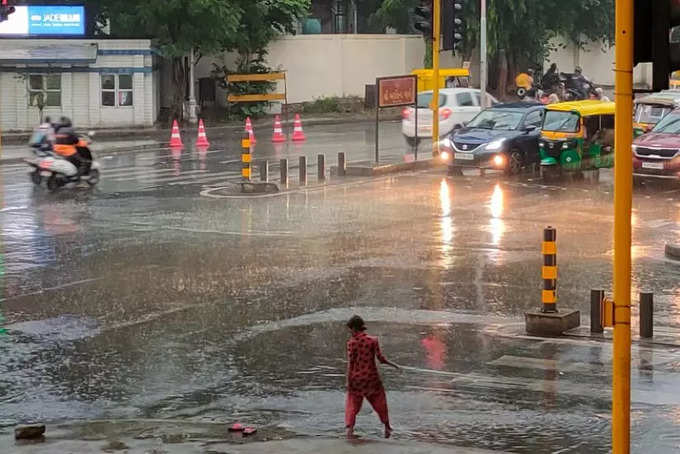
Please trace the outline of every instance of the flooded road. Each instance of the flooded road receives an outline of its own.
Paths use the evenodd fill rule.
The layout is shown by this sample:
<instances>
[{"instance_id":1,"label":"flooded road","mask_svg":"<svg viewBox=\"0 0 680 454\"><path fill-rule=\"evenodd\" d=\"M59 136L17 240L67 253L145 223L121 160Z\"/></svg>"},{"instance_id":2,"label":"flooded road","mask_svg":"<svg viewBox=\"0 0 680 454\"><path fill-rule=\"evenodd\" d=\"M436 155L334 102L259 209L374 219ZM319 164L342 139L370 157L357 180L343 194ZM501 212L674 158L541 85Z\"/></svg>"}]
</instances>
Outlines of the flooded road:
<instances>
[{"instance_id":1,"label":"flooded road","mask_svg":"<svg viewBox=\"0 0 680 454\"><path fill-rule=\"evenodd\" d=\"M527 339L521 335L524 311L540 306L541 229L552 224L558 232L559 306L579 309L588 315L590 288L611 288L612 175L603 171L599 183L578 182L545 184L536 177L467 176L450 178L437 171L340 184L257 199L221 199L200 196L203 189L238 180L238 150L215 149L202 153L189 149L177 157L165 149L103 157L103 180L95 191L79 190L50 194L29 185L24 170L15 165L2 168L0 353L0 447L13 445L8 438L15 423L39 420L57 424L99 419L184 421L189 424L242 421L298 434L337 437L343 434L345 322L354 312L363 316L389 358L405 367L402 372L383 370L396 439L522 453L609 453L611 344L589 339ZM648 185L637 190L634 206L634 291L654 290L657 332L680 333L680 266L662 257L666 241L680 241L680 189L673 186ZM674 346L633 346L633 451L674 452L680 448L680 349ZM374 414L364 408L356 430L365 437L378 437L380 428ZM402 160L406 152L397 133L392 136L393 160ZM365 145L371 134L357 126L345 133ZM313 129L309 131L309 156L315 156ZM329 136L343 132L319 130L319 143ZM372 149L365 147L360 159L370 159Z\"/></svg>"}]
</instances>

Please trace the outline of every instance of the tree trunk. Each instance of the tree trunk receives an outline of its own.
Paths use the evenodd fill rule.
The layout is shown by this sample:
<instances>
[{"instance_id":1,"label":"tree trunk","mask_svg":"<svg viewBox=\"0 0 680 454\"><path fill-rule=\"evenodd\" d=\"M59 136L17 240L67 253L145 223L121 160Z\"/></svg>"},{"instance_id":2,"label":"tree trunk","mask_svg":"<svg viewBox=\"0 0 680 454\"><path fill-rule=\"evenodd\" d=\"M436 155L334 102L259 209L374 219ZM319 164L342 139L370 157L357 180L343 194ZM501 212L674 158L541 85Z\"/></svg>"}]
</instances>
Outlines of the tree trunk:
<instances>
[{"instance_id":1,"label":"tree trunk","mask_svg":"<svg viewBox=\"0 0 680 454\"><path fill-rule=\"evenodd\" d=\"M177 119L181 121L183 118L183 108L186 83L186 74L184 66L184 61L183 57L172 57L172 93L171 97L172 101L171 106L171 115L173 119Z\"/></svg>"},{"instance_id":2,"label":"tree trunk","mask_svg":"<svg viewBox=\"0 0 680 454\"><path fill-rule=\"evenodd\" d=\"M507 95L508 68L508 64L507 55L505 49L499 49L498 54L498 94L503 100Z\"/></svg>"}]
</instances>

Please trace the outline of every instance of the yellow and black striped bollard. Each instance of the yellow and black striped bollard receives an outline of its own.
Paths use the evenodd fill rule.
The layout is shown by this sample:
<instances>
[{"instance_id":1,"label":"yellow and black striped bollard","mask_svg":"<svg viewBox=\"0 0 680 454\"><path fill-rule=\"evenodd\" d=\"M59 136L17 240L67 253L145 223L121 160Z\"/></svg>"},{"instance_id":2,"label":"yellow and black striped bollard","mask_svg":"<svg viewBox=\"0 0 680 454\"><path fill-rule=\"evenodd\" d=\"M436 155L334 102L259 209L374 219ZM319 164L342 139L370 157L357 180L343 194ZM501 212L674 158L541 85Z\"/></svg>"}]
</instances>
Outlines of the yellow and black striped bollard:
<instances>
[{"instance_id":1,"label":"yellow and black striped bollard","mask_svg":"<svg viewBox=\"0 0 680 454\"><path fill-rule=\"evenodd\" d=\"M251 172L251 163L252 159L251 152L251 143L250 134L248 131L244 131L241 141L242 152L241 156L242 166L242 176L245 181L250 181L252 173Z\"/></svg>"},{"instance_id":2,"label":"yellow and black striped bollard","mask_svg":"<svg viewBox=\"0 0 680 454\"><path fill-rule=\"evenodd\" d=\"M544 231L542 247L543 260L542 275L543 282L542 301L543 305L542 312L547 313L553 313L557 312L557 296L556 292L557 286L557 266L556 255L557 251L556 242L556 229L549 226Z\"/></svg>"}]
</instances>

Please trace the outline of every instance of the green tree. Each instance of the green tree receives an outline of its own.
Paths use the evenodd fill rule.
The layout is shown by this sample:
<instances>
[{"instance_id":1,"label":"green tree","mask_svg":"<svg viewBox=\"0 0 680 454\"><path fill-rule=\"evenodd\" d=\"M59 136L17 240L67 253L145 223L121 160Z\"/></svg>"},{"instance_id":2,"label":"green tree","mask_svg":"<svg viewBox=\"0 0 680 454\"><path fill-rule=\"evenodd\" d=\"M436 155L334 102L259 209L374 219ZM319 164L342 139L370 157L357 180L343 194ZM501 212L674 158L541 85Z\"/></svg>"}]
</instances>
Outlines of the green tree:
<instances>
[{"instance_id":1,"label":"green tree","mask_svg":"<svg viewBox=\"0 0 680 454\"><path fill-rule=\"evenodd\" d=\"M237 51L247 67L250 55L261 53L270 41L280 33L293 32L298 19L305 15L310 5L310 0L147 0L143 2L128 0L100 0L100 9L102 16L110 21L112 35L119 37L150 36L163 57L172 62L173 102L173 115L180 118L187 76L183 59L193 47L200 55L215 54L224 51Z\"/></svg>"}]
</instances>

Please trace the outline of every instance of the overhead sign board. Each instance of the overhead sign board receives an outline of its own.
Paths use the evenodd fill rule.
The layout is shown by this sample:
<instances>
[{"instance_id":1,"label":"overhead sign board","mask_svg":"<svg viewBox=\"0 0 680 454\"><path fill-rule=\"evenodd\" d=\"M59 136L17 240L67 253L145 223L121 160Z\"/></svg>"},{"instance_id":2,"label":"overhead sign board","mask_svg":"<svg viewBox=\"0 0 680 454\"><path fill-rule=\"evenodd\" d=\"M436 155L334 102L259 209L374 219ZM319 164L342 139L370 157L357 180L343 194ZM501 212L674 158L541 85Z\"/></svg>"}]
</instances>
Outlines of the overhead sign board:
<instances>
[{"instance_id":1,"label":"overhead sign board","mask_svg":"<svg viewBox=\"0 0 680 454\"><path fill-rule=\"evenodd\" d=\"M0 23L0 35L31 36L81 36L85 34L85 6L34 5L29 6L15 6L15 12L9 16L8 20Z\"/></svg>"}]
</instances>

